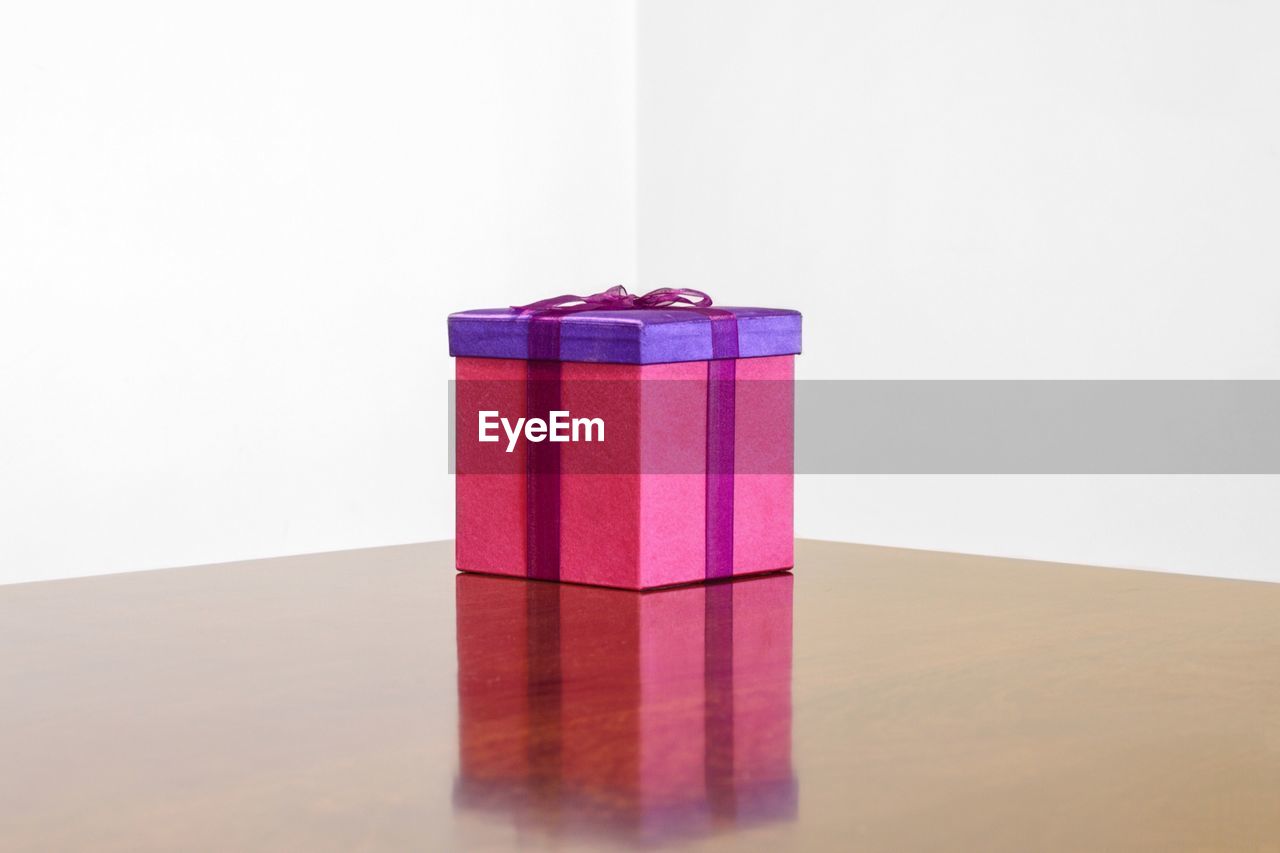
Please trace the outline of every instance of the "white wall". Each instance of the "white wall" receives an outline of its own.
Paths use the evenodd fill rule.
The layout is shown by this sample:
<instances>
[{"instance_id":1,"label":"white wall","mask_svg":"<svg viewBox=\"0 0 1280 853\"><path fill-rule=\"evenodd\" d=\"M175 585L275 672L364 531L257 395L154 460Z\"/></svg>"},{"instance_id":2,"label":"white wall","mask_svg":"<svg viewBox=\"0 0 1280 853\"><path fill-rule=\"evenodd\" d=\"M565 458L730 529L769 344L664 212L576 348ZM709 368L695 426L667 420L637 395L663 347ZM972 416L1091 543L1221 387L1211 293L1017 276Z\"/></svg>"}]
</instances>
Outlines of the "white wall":
<instances>
[{"instance_id":1,"label":"white wall","mask_svg":"<svg viewBox=\"0 0 1280 853\"><path fill-rule=\"evenodd\" d=\"M249 4L9 4L0 20L0 583L447 537L452 533L452 483L444 472L445 312L625 282L698 285L731 302L796 305L807 313L801 377L1280 378L1280 259L1271 246L1280 224L1280 61L1271 46L1280 8L1262 2L949 3L683 0L365 4L341 8L271 0ZM798 532L828 538L1280 579L1280 487L1275 478L885 478L804 478L798 488Z\"/></svg>"},{"instance_id":2,"label":"white wall","mask_svg":"<svg viewBox=\"0 0 1280 853\"><path fill-rule=\"evenodd\" d=\"M10 3L0 15L0 583L450 537L453 529L451 481L445 472L446 312L634 277L634 9L628 1L330 4L269 1L234 4Z\"/></svg>"},{"instance_id":3,"label":"white wall","mask_svg":"<svg viewBox=\"0 0 1280 853\"><path fill-rule=\"evenodd\" d=\"M1280 157L1280 6L1266 2L955 2L919 0L885 3L802 0L646 0L639 5L639 260L643 286L690 282L738 303L786 303L807 314L800 378L1280 378ZM798 534L837 539L1280 580L1280 478L846 478L801 478L797 499Z\"/></svg>"}]
</instances>

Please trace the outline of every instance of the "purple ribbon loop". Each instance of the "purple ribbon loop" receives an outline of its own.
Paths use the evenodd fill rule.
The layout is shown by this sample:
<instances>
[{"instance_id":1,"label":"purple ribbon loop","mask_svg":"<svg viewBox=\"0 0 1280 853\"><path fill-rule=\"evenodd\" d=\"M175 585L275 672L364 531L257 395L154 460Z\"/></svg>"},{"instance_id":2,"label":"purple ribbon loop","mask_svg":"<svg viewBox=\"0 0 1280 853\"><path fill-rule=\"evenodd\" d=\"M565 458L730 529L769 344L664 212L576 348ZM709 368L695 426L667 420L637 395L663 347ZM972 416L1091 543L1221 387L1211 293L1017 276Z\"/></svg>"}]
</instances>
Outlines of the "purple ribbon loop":
<instances>
[{"instance_id":1,"label":"purple ribbon loop","mask_svg":"<svg viewBox=\"0 0 1280 853\"><path fill-rule=\"evenodd\" d=\"M526 312L554 311L561 313L573 313L582 311L601 310L655 309L689 306L696 308L709 308L712 304L712 298L706 293L690 288L659 288L642 295L630 294L624 286L616 285L602 292L586 296L567 294L536 301L523 306L511 306L515 310Z\"/></svg>"},{"instance_id":2,"label":"purple ribbon loop","mask_svg":"<svg viewBox=\"0 0 1280 853\"><path fill-rule=\"evenodd\" d=\"M544 417L560 403L560 320L566 315L591 310L626 310L680 308L709 317L712 349L707 372L705 527L704 578L709 579L732 577L734 496L735 392L735 359L739 357L737 317L732 311L713 308L710 295L691 288L659 288L642 295L631 294L623 286L613 286L602 292L586 296L566 294L511 308L531 316L528 331L528 417ZM560 452L558 443L529 444L528 451L526 531L527 577L557 581L560 574Z\"/></svg>"}]
</instances>

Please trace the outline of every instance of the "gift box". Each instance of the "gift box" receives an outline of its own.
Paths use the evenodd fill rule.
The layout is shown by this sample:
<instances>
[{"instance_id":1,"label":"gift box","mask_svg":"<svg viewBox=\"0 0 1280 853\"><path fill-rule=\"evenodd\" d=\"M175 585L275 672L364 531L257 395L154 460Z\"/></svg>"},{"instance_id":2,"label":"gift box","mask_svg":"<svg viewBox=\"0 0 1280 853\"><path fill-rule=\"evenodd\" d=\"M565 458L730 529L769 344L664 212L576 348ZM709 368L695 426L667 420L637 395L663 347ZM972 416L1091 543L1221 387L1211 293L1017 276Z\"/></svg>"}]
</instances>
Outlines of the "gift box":
<instances>
[{"instance_id":1,"label":"gift box","mask_svg":"<svg viewBox=\"0 0 1280 853\"><path fill-rule=\"evenodd\" d=\"M798 792L791 748L792 576L780 574L642 593L463 573L456 579L460 761L454 801L461 808L507 815L523 835L609 835L628 842L657 843L692 840L723 827L765 823L795 818Z\"/></svg>"},{"instance_id":2,"label":"gift box","mask_svg":"<svg viewBox=\"0 0 1280 853\"><path fill-rule=\"evenodd\" d=\"M450 352L456 359L455 412L458 570L642 590L792 567L794 358L801 348L801 316L787 309L720 307L699 291L666 289L635 297L619 287L590 297L564 296L512 308L466 311L448 317Z\"/></svg>"}]
</instances>

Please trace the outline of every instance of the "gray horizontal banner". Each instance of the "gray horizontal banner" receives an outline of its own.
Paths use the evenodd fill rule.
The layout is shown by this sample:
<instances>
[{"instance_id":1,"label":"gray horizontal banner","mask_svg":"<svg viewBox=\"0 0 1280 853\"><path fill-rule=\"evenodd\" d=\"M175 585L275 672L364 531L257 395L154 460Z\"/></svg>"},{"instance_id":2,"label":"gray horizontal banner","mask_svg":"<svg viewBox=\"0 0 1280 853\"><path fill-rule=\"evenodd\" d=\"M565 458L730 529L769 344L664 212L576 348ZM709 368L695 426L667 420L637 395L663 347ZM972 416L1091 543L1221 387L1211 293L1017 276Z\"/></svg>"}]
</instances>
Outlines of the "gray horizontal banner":
<instances>
[{"instance_id":1,"label":"gray horizontal banner","mask_svg":"<svg viewBox=\"0 0 1280 853\"><path fill-rule=\"evenodd\" d=\"M1280 381L1042 381L799 381L796 388L796 471L808 473L903 474L1280 474Z\"/></svg>"},{"instance_id":2,"label":"gray horizontal banner","mask_svg":"<svg viewBox=\"0 0 1280 853\"><path fill-rule=\"evenodd\" d=\"M794 383L794 472L804 474L1280 474L1280 381L1262 380L911 380L808 380ZM793 392L791 382L738 381L739 429L750 429L740 420L756 406L770 412ZM694 473L703 457L667 455L660 463L622 461L610 451L593 470L610 473ZM705 383L661 382L653 394L668 407L686 407L694 424L706 395ZM738 473L783 473L792 460L785 454L739 454ZM455 419L456 383L450 383L449 471L454 472L456 441ZM485 391L507 390L509 399L524 399L520 385L485 386ZM698 444L696 435L668 437L692 447ZM631 438L611 424L611 443ZM510 456L490 454L502 466ZM467 440L474 440L474 427L467 426ZM508 470L490 466L489 473Z\"/></svg>"}]
</instances>

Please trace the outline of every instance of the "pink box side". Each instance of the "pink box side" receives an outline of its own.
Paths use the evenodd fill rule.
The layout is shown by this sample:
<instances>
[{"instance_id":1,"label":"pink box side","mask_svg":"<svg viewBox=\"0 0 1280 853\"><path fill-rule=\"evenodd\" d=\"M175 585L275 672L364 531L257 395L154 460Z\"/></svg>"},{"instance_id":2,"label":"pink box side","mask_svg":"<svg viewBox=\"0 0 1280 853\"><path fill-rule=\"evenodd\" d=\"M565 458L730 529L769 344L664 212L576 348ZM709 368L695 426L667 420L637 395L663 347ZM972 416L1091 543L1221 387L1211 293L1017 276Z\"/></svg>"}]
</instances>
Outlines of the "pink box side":
<instances>
[{"instance_id":1,"label":"pink box side","mask_svg":"<svg viewBox=\"0 0 1280 853\"><path fill-rule=\"evenodd\" d=\"M526 510L526 477L521 473L468 474L456 474L456 538L455 555L457 568L506 575L524 576L526 564L525 520ZM458 471L484 469L476 463L483 448L473 440L476 427L476 412L483 409L524 413L526 404L521 386L527 376L527 362L522 360L471 358L456 358L457 423L456 466ZM523 471L526 457L524 443L513 450L512 470Z\"/></svg>"},{"instance_id":2,"label":"pink box side","mask_svg":"<svg viewBox=\"0 0 1280 853\"><path fill-rule=\"evenodd\" d=\"M633 428L613 430L604 444L566 444L562 446L560 578L566 581L641 590L705 579L705 453L707 361L658 365L562 364L564 407ZM792 475L794 356L741 359L734 363L739 385L735 422L734 575L790 568L793 564L793 488ZM462 570L525 576L527 480L523 473L457 474L457 567ZM515 418L527 413L523 387L529 367L525 360L458 358L458 469L468 470L468 461L481 459L474 437L476 410L495 409ZM573 473L574 466L592 458L591 454L608 459L614 474ZM523 471L527 446L521 440L509 460L508 472ZM466 380L500 380L470 385Z\"/></svg>"},{"instance_id":3,"label":"pink box side","mask_svg":"<svg viewBox=\"0 0 1280 853\"><path fill-rule=\"evenodd\" d=\"M640 377L644 368L633 365L585 363L566 363L561 366L563 387L561 403L566 411L602 418L606 426L605 443L567 443L561 446L562 470L570 471L561 477L561 580L630 589L640 588L641 540L641 478L630 472L640 471L639 429L618 429L623 424L636 424L640 417ZM615 471L623 473L572 473L575 468L588 471Z\"/></svg>"},{"instance_id":4,"label":"pink box side","mask_svg":"<svg viewBox=\"0 0 1280 853\"><path fill-rule=\"evenodd\" d=\"M789 568L794 565L793 497L794 417L794 355L739 360L736 365L738 392L735 425L734 538L734 575Z\"/></svg>"},{"instance_id":5,"label":"pink box side","mask_svg":"<svg viewBox=\"0 0 1280 853\"><path fill-rule=\"evenodd\" d=\"M707 361L646 365L642 373L641 451L645 473L641 475L640 527L641 533L640 560L642 585L648 588L703 580L705 564L705 510L706 502L705 453Z\"/></svg>"}]
</instances>

